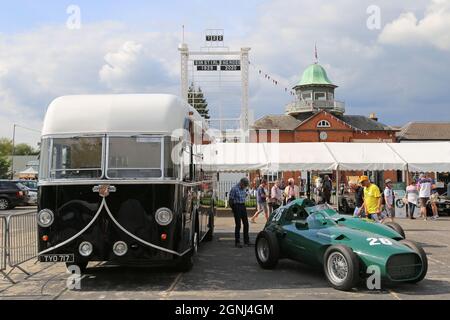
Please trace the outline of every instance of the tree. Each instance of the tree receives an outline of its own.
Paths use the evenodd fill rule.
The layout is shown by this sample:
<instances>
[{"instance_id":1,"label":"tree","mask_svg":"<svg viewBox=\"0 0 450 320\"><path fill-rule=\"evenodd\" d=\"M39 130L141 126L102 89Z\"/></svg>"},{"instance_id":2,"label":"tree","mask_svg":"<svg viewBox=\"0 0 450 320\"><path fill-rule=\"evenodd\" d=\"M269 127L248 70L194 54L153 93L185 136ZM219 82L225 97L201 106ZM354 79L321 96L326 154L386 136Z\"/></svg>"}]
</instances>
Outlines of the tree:
<instances>
[{"instance_id":1,"label":"tree","mask_svg":"<svg viewBox=\"0 0 450 320\"><path fill-rule=\"evenodd\" d=\"M209 113L208 104L200 87L196 91L194 84L191 84L188 91L188 103L192 106L198 111L200 115L206 119L210 119Z\"/></svg>"},{"instance_id":2,"label":"tree","mask_svg":"<svg viewBox=\"0 0 450 320\"><path fill-rule=\"evenodd\" d=\"M20 143L22 144L17 144L14 148L14 155L20 155L18 156L29 155L36 155L40 152L29 145L24 143ZM5 156L9 156L13 154L13 147L12 140L5 138L0 138L0 157L1 155Z\"/></svg>"},{"instance_id":3,"label":"tree","mask_svg":"<svg viewBox=\"0 0 450 320\"><path fill-rule=\"evenodd\" d=\"M0 154L0 179L8 179L10 175L9 176L10 162L5 156L1 156Z\"/></svg>"},{"instance_id":4,"label":"tree","mask_svg":"<svg viewBox=\"0 0 450 320\"><path fill-rule=\"evenodd\" d=\"M22 143L17 145L16 145L14 149L14 155L37 155L39 152L35 149L29 145L24 143Z\"/></svg>"},{"instance_id":5,"label":"tree","mask_svg":"<svg viewBox=\"0 0 450 320\"><path fill-rule=\"evenodd\" d=\"M0 156L8 156L12 154L12 140L5 138L0 138Z\"/></svg>"}]
</instances>

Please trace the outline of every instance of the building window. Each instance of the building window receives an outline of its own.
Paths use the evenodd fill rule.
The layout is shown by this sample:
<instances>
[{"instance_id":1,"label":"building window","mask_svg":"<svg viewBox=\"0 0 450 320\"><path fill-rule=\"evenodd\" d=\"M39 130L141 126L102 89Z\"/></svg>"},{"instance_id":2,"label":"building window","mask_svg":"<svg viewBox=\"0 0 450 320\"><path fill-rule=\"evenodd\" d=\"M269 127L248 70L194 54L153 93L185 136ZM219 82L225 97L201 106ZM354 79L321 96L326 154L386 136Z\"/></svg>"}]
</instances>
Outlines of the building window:
<instances>
[{"instance_id":1,"label":"building window","mask_svg":"<svg viewBox=\"0 0 450 320\"><path fill-rule=\"evenodd\" d=\"M328 99L329 101L333 101L334 99L334 94L332 93L328 93Z\"/></svg>"},{"instance_id":2,"label":"building window","mask_svg":"<svg viewBox=\"0 0 450 320\"><path fill-rule=\"evenodd\" d=\"M326 100L326 93L324 92L316 92L314 96L315 98L315 100L323 101Z\"/></svg>"},{"instance_id":3,"label":"building window","mask_svg":"<svg viewBox=\"0 0 450 320\"><path fill-rule=\"evenodd\" d=\"M302 95L302 100L312 100L312 91L305 91L307 92L303 92Z\"/></svg>"},{"instance_id":4,"label":"building window","mask_svg":"<svg viewBox=\"0 0 450 320\"><path fill-rule=\"evenodd\" d=\"M330 128L331 126L330 122L329 122L326 120L322 120L318 122L317 127L318 128Z\"/></svg>"}]
</instances>

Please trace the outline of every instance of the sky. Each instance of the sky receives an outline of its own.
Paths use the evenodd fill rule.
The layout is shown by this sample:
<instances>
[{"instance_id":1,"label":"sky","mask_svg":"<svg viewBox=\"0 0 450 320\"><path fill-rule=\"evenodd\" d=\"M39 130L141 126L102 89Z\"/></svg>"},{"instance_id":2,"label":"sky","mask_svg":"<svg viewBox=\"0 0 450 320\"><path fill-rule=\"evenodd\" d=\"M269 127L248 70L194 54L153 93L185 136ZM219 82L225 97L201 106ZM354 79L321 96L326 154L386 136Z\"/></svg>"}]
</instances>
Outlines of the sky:
<instances>
[{"instance_id":1,"label":"sky","mask_svg":"<svg viewBox=\"0 0 450 320\"><path fill-rule=\"evenodd\" d=\"M203 46L202 38L205 28L225 29L225 44L233 49L250 46L250 107L256 118L269 114L281 114L292 98L284 89L293 87L299 80L304 69L314 61L314 48L317 43L319 63L325 67L331 80L340 87L336 90L336 99L346 102L347 114L368 115L374 111L382 122L389 125L401 126L410 121L450 121L450 0L332 0L271 0L219 1L215 0L153 1L85 1L78 0L10 1L0 0L0 136L12 137L13 124L18 124L17 140L35 145L39 139L39 133L23 127L40 130L48 104L58 96L72 94L125 93L180 93L180 57L177 49L182 37L182 25L185 25L185 41L193 51ZM221 99L204 87L206 98L209 102L212 116L235 118L239 117L239 100ZM259 69L278 80L278 87L259 74Z\"/></svg>"}]
</instances>

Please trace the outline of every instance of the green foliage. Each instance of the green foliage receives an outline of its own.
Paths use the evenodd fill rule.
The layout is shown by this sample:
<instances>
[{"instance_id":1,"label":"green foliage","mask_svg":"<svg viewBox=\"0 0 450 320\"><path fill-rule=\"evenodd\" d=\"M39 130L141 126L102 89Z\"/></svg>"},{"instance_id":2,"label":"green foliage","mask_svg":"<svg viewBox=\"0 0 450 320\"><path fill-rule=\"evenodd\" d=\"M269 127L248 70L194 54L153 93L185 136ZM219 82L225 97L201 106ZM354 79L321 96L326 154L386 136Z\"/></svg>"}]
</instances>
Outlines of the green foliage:
<instances>
[{"instance_id":1,"label":"green foliage","mask_svg":"<svg viewBox=\"0 0 450 320\"><path fill-rule=\"evenodd\" d=\"M210 119L209 113L208 104L200 87L196 90L194 84L191 84L188 91L188 103L192 106L198 111L200 115L206 119Z\"/></svg>"},{"instance_id":2,"label":"green foliage","mask_svg":"<svg viewBox=\"0 0 450 320\"><path fill-rule=\"evenodd\" d=\"M9 174L10 162L5 156L0 155L0 179L5 179L9 178Z\"/></svg>"},{"instance_id":3,"label":"green foliage","mask_svg":"<svg viewBox=\"0 0 450 320\"><path fill-rule=\"evenodd\" d=\"M17 155L37 155L39 152L35 149L29 145L24 143L23 143L16 145L14 149L14 154Z\"/></svg>"},{"instance_id":4,"label":"green foliage","mask_svg":"<svg viewBox=\"0 0 450 320\"><path fill-rule=\"evenodd\" d=\"M15 146L14 151L14 155L24 156L25 155L35 155L39 154L39 150L35 149L31 146L25 143L20 143ZM0 156L9 156L13 154L13 147L12 140L5 138L0 138Z\"/></svg>"},{"instance_id":5,"label":"green foliage","mask_svg":"<svg viewBox=\"0 0 450 320\"><path fill-rule=\"evenodd\" d=\"M12 140L5 138L0 138L0 156L8 156L12 154Z\"/></svg>"}]
</instances>

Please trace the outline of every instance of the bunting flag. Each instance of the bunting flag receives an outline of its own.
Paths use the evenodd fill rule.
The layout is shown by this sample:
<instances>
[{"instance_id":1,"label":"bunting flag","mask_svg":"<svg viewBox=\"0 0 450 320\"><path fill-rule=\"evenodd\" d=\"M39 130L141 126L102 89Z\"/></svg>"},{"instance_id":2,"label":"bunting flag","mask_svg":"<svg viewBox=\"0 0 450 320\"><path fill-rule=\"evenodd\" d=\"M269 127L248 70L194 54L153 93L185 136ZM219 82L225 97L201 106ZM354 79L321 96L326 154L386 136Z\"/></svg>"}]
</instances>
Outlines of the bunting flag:
<instances>
[{"instance_id":1,"label":"bunting flag","mask_svg":"<svg viewBox=\"0 0 450 320\"><path fill-rule=\"evenodd\" d=\"M265 72L261 69L257 69L256 68L253 64L252 66L250 60L248 64L255 68L261 76L264 74L264 78L271 81L273 85L277 86L279 85L279 81L272 76L271 77L270 73ZM291 91L288 87L284 87L284 91L285 93L289 93L291 96L295 96L295 92Z\"/></svg>"}]
</instances>

